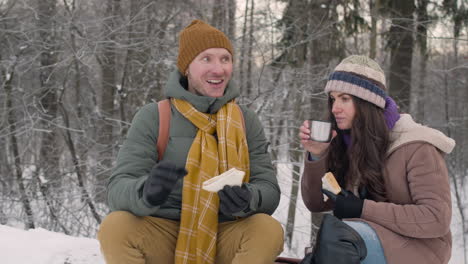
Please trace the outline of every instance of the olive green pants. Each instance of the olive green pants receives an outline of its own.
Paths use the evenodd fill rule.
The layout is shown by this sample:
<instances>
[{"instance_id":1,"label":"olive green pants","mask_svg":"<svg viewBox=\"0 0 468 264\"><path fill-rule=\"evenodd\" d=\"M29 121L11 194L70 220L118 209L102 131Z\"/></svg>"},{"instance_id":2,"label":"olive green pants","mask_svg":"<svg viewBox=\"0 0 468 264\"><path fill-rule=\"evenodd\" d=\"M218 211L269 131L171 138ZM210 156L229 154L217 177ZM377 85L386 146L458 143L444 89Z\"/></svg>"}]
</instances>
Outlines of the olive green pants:
<instances>
[{"instance_id":1,"label":"olive green pants","mask_svg":"<svg viewBox=\"0 0 468 264\"><path fill-rule=\"evenodd\" d=\"M124 211L116 211L108 215L101 224L98 234L102 252L107 264L167 264L174 263L174 255L179 226L179 222L150 216L140 217ZM263 214L256 214L249 217L235 221L220 223L218 227L217 249L216 264L223 264L233 263L238 264L272 264L277 256L283 251L283 229L279 222L269 215Z\"/></svg>"}]
</instances>

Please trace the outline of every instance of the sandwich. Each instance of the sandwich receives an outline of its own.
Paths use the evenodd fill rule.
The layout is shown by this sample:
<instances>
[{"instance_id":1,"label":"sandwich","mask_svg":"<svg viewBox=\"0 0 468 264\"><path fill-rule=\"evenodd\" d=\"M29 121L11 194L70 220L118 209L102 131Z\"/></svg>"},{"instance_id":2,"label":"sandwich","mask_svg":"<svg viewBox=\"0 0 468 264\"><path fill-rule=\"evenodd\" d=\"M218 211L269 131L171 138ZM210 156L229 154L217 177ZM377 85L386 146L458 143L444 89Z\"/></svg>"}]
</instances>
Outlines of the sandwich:
<instances>
[{"instance_id":1,"label":"sandwich","mask_svg":"<svg viewBox=\"0 0 468 264\"><path fill-rule=\"evenodd\" d=\"M333 174L334 173L328 172L322 177L322 189L328 190L336 195L338 195L341 191L342 190L338 183L337 182ZM326 200L327 202L328 198L325 194L324 196L325 202Z\"/></svg>"},{"instance_id":2,"label":"sandwich","mask_svg":"<svg viewBox=\"0 0 468 264\"><path fill-rule=\"evenodd\" d=\"M203 182L202 187L202 189L211 192L217 192L221 190L222 190L225 185L236 186L241 186L243 178L244 178L245 172L237 169L235 168L231 168L231 169L221 174Z\"/></svg>"}]
</instances>

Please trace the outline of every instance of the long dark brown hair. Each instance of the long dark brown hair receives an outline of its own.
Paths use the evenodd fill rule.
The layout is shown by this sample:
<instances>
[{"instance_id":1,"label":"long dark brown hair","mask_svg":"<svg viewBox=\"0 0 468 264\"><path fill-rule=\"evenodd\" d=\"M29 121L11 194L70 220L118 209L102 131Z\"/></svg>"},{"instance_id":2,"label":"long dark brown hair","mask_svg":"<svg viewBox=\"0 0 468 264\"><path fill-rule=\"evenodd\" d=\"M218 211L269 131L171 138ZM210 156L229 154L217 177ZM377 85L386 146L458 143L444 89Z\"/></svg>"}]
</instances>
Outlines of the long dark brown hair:
<instances>
[{"instance_id":1,"label":"long dark brown hair","mask_svg":"<svg viewBox=\"0 0 468 264\"><path fill-rule=\"evenodd\" d=\"M341 186L347 186L347 184L354 184L359 180L359 186L367 188L368 198L377 201L387 201L384 175L385 171L385 164L387 157L386 153L390 145L389 132L382 109L373 104L351 95L356 109L355 116L350 130L346 131L338 129L336 121L332 113L332 101L329 96L329 112L333 128L338 132L338 136L334 139L330 145L329 152L328 166L332 172L336 175ZM348 150L343 138L343 134L349 133L351 138L351 143Z\"/></svg>"}]
</instances>

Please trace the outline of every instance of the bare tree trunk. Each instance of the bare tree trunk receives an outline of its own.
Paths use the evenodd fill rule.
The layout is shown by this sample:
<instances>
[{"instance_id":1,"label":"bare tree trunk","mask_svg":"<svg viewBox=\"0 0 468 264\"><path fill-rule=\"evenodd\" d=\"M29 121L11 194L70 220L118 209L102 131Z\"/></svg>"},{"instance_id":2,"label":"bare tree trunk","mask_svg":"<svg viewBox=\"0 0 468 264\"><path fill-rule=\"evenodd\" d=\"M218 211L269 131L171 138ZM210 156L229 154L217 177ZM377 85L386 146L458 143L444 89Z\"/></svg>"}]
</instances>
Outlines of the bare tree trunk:
<instances>
[{"instance_id":1,"label":"bare tree trunk","mask_svg":"<svg viewBox=\"0 0 468 264\"><path fill-rule=\"evenodd\" d=\"M295 224L295 219L297 204L298 195L299 191L300 173L301 166L297 165L298 163L293 163L292 174L292 183L288 211L288 215L286 227L286 237L285 241L289 249L292 247L292 242ZM297 159L299 156L295 155L291 158Z\"/></svg>"},{"instance_id":2,"label":"bare tree trunk","mask_svg":"<svg viewBox=\"0 0 468 264\"><path fill-rule=\"evenodd\" d=\"M324 215L325 214L320 212L318 213L313 213L311 214L311 218L312 228L313 232L311 232L311 244L315 244L314 241L317 237L319 229L323 220Z\"/></svg>"},{"instance_id":3,"label":"bare tree trunk","mask_svg":"<svg viewBox=\"0 0 468 264\"><path fill-rule=\"evenodd\" d=\"M462 68L458 69L459 62L458 57L459 53L458 48L458 43L463 23L460 15L464 10L463 1L459 8L457 1L451 1L451 7L453 14L453 39L452 43L454 58L453 65L458 68L448 71L445 75L446 86L445 86L446 98L454 100L446 100L446 122L448 125L448 135L454 138L462 147L468 138L466 135L467 126L463 126L467 121L452 122L451 117L455 120L464 120L466 117L460 109L465 109L466 102L459 98L466 98L468 94L465 84L459 85L457 80L463 80L462 75L466 76L467 71ZM463 242L463 254L465 264L468 263L468 243L467 239L468 231L468 220L465 211L466 207L463 198L464 194L466 195L467 190L464 186L468 171L463 164L466 164L465 152L464 148L456 148L449 159L455 160L450 165L451 171L450 175L453 183L456 202L461 221L462 236ZM457 126L453 130L451 129L453 124ZM449 92L452 91L453 95Z\"/></svg>"},{"instance_id":4,"label":"bare tree trunk","mask_svg":"<svg viewBox=\"0 0 468 264\"><path fill-rule=\"evenodd\" d=\"M360 42L360 39L357 33L357 32L354 35L353 33L354 42L353 40L355 48L354 49L358 54L362 54L362 45L358 42ZM360 4L360 0L353 0L353 6L352 13L355 17L359 16ZM354 23L353 27L355 31L359 31L358 30L359 26L358 21L354 19L353 21Z\"/></svg>"},{"instance_id":5,"label":"bare tree trunk","mask_svg":"<svg viewBox=\"0 0 468 264\"><path fill-rule=\"evenodd\" d=\"M167 26L171 19L172 15L168 14L161 22L155 19L151 19L147 25L146 31L148 35L155 34L157 37L157 42L154 44L162 49L161 42L165 39ZM152 100L161 100L163 97L164 80L163 76L165 71L164 62L158 62L157 66L155 70L154 77L156 84L148 95L145 101L148 102ZM151 49L144 49L143 54L140 53L137 60L143 65L147 65L145 59L149 57L145 54L149 54ZM157 17L157 6L153 5L148 9L147 14L150 17ZM137 54L132 54L134 55L137 56ZM145 85L144 83L141 85Z\"/></svg>"},{"instance_id":6,"label":"bare tree trunk","mask_svg":"<svg viewBox=\"0 0 468 264\"><path fill-rule=\"evenodd\" d=\"M467 220L466 216L464 212L465 207L463 202L462 193L463 184L459 184L457 176L458 171L452 170L450 170L450 178L452 181L454 187L453 188L457 206L458 211L460 215L461 220L461 224L462 234L463 244L462 248L463 248L464 263L468 263L467 248L467 233L468 231L466 227ZM450 137L450 132L449 135Z\"/></svg>"},{"instance_id":7,"label":"bare tree trunk","mask_svg":"<svg viewBox=\"0 0 468 264\"><path fill-rule=\"evenodd\" d=\"M408 112L409 110L410 94L411 88L413 44L413 30L414 22L413 15L415 7L414 4L414 0L396 0L392 2L392 7L391 11L392 15L392 25L390 31L389 45L391 50L391 59L389 85L390 94L397 102L402 112Z\"/></svg>"},{"instance_id":8,"label":"bare tree trunk","mask_svg":"<svg viewBox=\"0 0 468 264\"><path fill-rule=\"evenodd\" d=\"M83 33L75 26L77 22L75 21L76 11L76 1L74 0L69 3L67 0L63 0L63 3L68 14L72 18L71 22L71 26L69 31L70 35L70 43L73 54L73 60L72 64L74 74L73 79L74 80L73 87L74 96L76 104L76 116L78 120L82 120L84 116L84 112L82 98L82 89L83 89L81 80L82 76L82 71L80 65L80 59L78 58L78 54L79 50L77 42L77 38L83 37ZM77 150L79 156L81 160L86 160L85 152L86 153L85 147L78 147ZM86 166L82 165L84 166L83 170L86 171Z\"/></svg>"},{"instance_id":9,"label":"bare tree trunk","mask_svg":"<svg viewBox=\"0 0 468 264\"><path fill-rule=\"evenodd\" d=\"M303 155L302 151L299 151L300 145L296 142L291 144L292 149L289 151L290 159L292 166L292 180L290 198L288 211L288 215L286 227L286 243L289 248L293 247L292 246L292 242L295 224L295 218L297 207L297 201L299 193L299 187L301 172L301 165L298 164L303 163ZM301 106L305 103L300 92L298 88L304 85L305 80L300 78L294 78L296 85L294 96L294 102L298 102L294 105L293 112L293 116L289 119L288 132L288 138L293 138L297 136L297 131L295 123L298 122L295 120L301 120L305 119L304 115L304 111L301 111ZM305 62L305 57L303 57L303 58Z\"/></svg>"},{"instance_id":10,"label":"bare tree trunk","mask_svg":"<svg viewBox=\"0 0 468 264\"><path fill-rule=\"evenodd\" d=\"M15 174L21 200L22 205L26 215L26 224L27 228L35 229L34 217L30 201L26 192L26 188L24 184L23 179L22 163L19 151L19 145L18 140L16 135L17 131L16 125L18 121L17 121L14 110L13 106L13 102L12 95L13 89L12 82L15 75L15 67L12 67L11 72L2 71L3 78L4 82L4 88L6 92L6 108L8 112L8 116L7 121L9 128L11 149L13 153Z\"/></svg>"},{"instance_id":11,"label":"bare tree trunk","mask_svg":"<svg viewBox=\"0 0 468 264\"><path fill-rule=\"evenodd\" d=\"M163 58L170 54L165 43L165 39L167 39L167 32L169 27L175 22L179 16L180 11L179 7L174 4L168 4L167 9L163 16L159 12L159 5L153 4L148 9L147 16L151 17L146 26L146 31L148 36L154 36L155 42L151 45L154 47L144 47L142 52L135 52L136 58L132 58L140 64L133 68L133 75L137 77L142 76L140 79L145 80L140 85L143 87L150 87L151 91L145 100L146 103L152 100L161 100L164 96L163 91L169 68ZM151 65L154 59L149 56L152 49L164 51L160 53L155 67L145 67L142 69L143 73L138 73L140 65ZM152 85L155 81L156 85Z\"/></svg>"},{"instance_id":12,"label":"bare tree trunk","mask_svg":"<svg viewBox=\"0 0 468 264\"><path fill-rule=\"evenodd\" d=\"M236 22L235 24L236 4L236 0L216 0L213 6L212 11L212 17L211 22L213 26L224 32L233 43L235 39L235 30Z\"/></svg>"},{"instance_id":13,"label":"bare tree trunk","mask_svg":"<svg viewBox=\"0 0 468 264\"><path fill-rule=\"evenodd\" d=\"M46 185L43 183L40 176L41 170L39 169L34 172L33 178L37 181L41 194L43 197L45 202L52 221L59 225L63 233L68 235L70 234L69 230L65 227L57 215L53 200Z\"/></svg>"},{"instance_id":14,"label":"bare tree trunk","mask_svg":"<svg viewBox=\"0 0 468 264\"><path fill-rule=\"evenodd\" d=\"M253 47L254 37L253 33L254 29L254 15L255 5L253 0L251 2L249 21L250 26L249 29L249 38L247 56L248 60L247 61L247 75L246 77L247 81L246 85L247 89L247 96L249 99L252 95L253 91L252 71L253 57Z\"/></svg>"},{"instance_id":15,"label":"bare tree trunk","mask_svg":"<svg viewBox=\"0 0 468 264\"><path fill-rule=\"evenodd\" d=\"M102 118L98 141L100 143L101 151L100 156L102 160L100 162L101 171L97 174L97 179L96 202L105 202L105 186L111 170L114 146L113 138L113 124L111 120L114 118L115 106L115 97L117 89L117 44L117 34L116 32L118 25L117 21L121 13L121 6L120 0L107 0L106 5L106 15L104 25L107 38L104 40L102 56L99 60L102 71L102 81L101 110Z\"/></svg>"},{"instance_id":16,"label":"bare tree trunk","mask_svg":"<svg viewBox=\"0 0 468 264\"><path fill-rule=\"evenodd\" d=\"M377 58L376 57L377 43L377 17L379 6L378 7L379 1L380 0L369 0L370 11L371 15L371 27L370 42L370 46L369 57L373 59Z\"/></svg>"},{"instance_id":17,"label":"bare tree trunk","mask_svg":"<svg viewBox=\"0 0 468 264\"><path fill-rule=\"evenodd\" d=\"M40 80L41 90L40 95L42 126L45 132L43 132L39 156L39 165L44 176L48 180L45 184L45 191L50 192L49 188L61 186L61 179L59 170L60 150L57 138L57 129L55 124L57 113L57 84L55 71L57 70L57 65L58 60L55 19L56 15L56 0L38 0L38 25L40 42L42 43L40 57Z\"/></svg>"},{"instance_id":18,"label":"bare tree trunk","mask_svg":"<svg viewBox=\"0 0 468 264\"><path fill-rule=\"evenodd\" d=\"M140 7L142 3L139 1L130 1L130 12L128 21L126 21L127 25L127 37L126 41L127 47L123 67L123 71L120 83L120 87L116 90L119 97L119 113L121 122L124 123L127 121L126 112L126 103L128 94L127 85L131 81L130 78L132 75L132 68L131 66L132 60L137 59L135 56L135 47L137 44L138 35L135 31L134 26L134 21L139 21L138 15ZM119 135L124 136L128 133L127 132L128 126L121 126Z\"/></svg>"},{"instance_id":19,"label":"bare tree trunk","mask_svg":"<svg viewBox=\"0 0 468 264\"><path fill-rule=\"evenodd\" d=\"M461 153L456 149L449 158L448 166L449 174L451 180L453 184L454 196L455 196L457 208L460 215L461 221L462 236L463 242L464 262L467 263L467 253L466 246L467 248L466 233L467 232L466 225L466 221L467 219L464 212L465 207L463 202L462 193L462 188L463 184L460 184L458 177L464 177L458 174L467 173L459 166L463 161L462 157L464 153ZM451 94L449 90L450 85L449 80L450 79L449 73L445 73L444 76L445 107L445 122L447 125L447 135L453 138L456 131L452 131L451 122L451 111L454 107L457 111L457 106L453 107L453 103Z\"/></svg>"},{"instance_id":20,"label":"bare tree trunk","mask_svg":"<svg viewBox=\"0 0 468 264\"><path fill-rule=\"evenodd\" d=\"M280 108L276 108L278 112L278 115L283 117L276 121L271 119L271 126L273 131L272 136L272 140L271 140L273 148L281 145L281 140L284 134L284 130L286 125L287 125L287 119L284 115L287 111L288 105L284 103L285 104L282 104ZM273 160L277 161L279 158L279 151L277 150L272 152ZM290 97L290 90L288 89L284 97L285 101L289 101ZM277 74L281 76L281 72Z\"/></svg>"},{"instance_id":21,"label":"bare tree trunk","mask_svg":"<svg viewBox=\"0 0 468 264\"><path fill-rule=\"evenodd\" d=\"M428 53L427 42L427 27L429 23L429 18L427 10L427 6L430 0L418 0L417 17L417 41L419 45L420 56L419 79L419 86L417 90L417 99L412 101L416 103L415 111L416 115L415 116L416 120L424 122L425 116L424 105L426 100L425 99L426 80L427 68Z\"/></svg>"},{"instance_id":22,"label":"bare tree trunk","mask_svg":"<svg viewBox=\"0 0 468 264\"><path fill-rule=\"evenodd\" d=\"M57 224L65 234L69 234L69 232L59 219L58 210L62 201L52 196L60 192L62 178L60 172L60 148L57 134L58 130L56 122L57 116L57 97L58 89L56 73L58 70L58 52L57 29L55 20L57 12L57 0L37 0L38 8L38 18L39 40L42 45L40 55L40 68L39 72L41 92L40 90L41 104L40 109L42 117L42 127L44 131L42 137L40 148L38 165L33 176L38 185L40 192L44 199L52 223ZM47 181L41 180L42 175Z\"/></svg>"},{"instance_id":23,"label":"bare tree trunk","mask_svg":"<svg viewBox=\"0 0 468 264\"><path fill-rule=\"evenodd\" d=\"M251 94L249 90L251 88L244 83L246 83L244 79L245 71L245 67L244 65L252 58L247 57L246 52L246 48L248 21L248 13L250 0L246 0L245 3L244 20L242 30L241 46L240 50L239 69L239 87L241 91L245 95Z\"/></svg>"},{"instance_id":24,"label":"bare tree trunk","mask_svg":"<svg viewBox=\"0 0 468 264\"><path fill-rule=\"evenodd\" d=\"M228 17L227 28L228 26L227 34L229 39L233 42L235 39L236 17L236 13L237 5L236 0L227 0L228 2Z\"/></svg>"},{"instance_id":25,"label":"bare tree trunk","mask_svg":"<svg viewBox=\"0 0 468 264\"><path fill-rule=\"evenodd\" d=\"M228 29L226 21L227 15L227 7L228 3L226 2L229 0L216 0L218 1L213 1L215 2L213 6L212 13L212 17L211 22L213 26L226 33L227 33L227 29Z\"/></svg>"},{"instance_id":26,"label":"bare tree trunk","mask_svg":"<svg viewBox=\"0 0 468 264\"><path fill-rule=\"evenodd\" d=\"M65 140L70 152L75 171L78 180L78 184L81 190L81 194L82 198L88 206L93 216L98 224L102 223L101 222L101 218L97 211L95 206L91 197L86 189L85 184L84 175L82 171L82 167L80 164L78 155L75 149L75 145L72 138L70 131L70 127L68 114L65 108L61 102L60 104L61 112L63 117L65 128L64 132L64 136Z\"/></svg>"}]
</instances>

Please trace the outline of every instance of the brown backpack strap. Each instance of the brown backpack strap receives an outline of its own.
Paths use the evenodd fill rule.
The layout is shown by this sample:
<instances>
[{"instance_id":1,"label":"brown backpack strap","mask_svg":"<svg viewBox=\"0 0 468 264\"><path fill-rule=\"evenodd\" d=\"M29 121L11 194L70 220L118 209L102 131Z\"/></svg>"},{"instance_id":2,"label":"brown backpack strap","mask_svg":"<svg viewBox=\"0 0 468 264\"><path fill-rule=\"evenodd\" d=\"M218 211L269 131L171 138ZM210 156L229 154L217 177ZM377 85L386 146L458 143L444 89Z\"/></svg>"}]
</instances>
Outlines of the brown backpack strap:
<instances>
[{"instance_id":1,"label":"brown backpack strap","mask_svg":"<svg viewBox=\"0 0 468 264\"><path fill-rule=\"evenodd\" d=\"M169 137L169 133L171 114L170 99L166 99L158 102L159 120L159 132L157 142L158 161L162 160L164 153L166 149Z\"/></svg>"}]
</instances>

